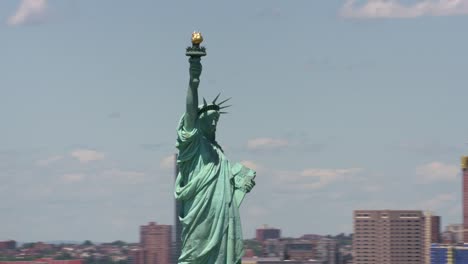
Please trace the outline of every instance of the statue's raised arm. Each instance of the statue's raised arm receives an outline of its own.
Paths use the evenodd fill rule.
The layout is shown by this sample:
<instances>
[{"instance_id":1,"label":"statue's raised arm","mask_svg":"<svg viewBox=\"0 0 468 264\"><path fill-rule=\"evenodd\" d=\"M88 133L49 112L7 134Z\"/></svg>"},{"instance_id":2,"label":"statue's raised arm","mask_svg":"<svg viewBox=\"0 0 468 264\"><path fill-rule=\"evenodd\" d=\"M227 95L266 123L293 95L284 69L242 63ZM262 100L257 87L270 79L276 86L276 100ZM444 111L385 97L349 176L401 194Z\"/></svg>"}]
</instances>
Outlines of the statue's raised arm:
<instances>
[{"instance_id":1,"label":"statue's raised arm","mask_svg":"<svg viewBox=\"0 0 468 264\"><path fill-rule=\"evenodd\" d=\"M189 85L187 93L186 102L186 111L184 121L184 126L185 130L190 131L194 128L196 121L198 117L198 88L200 81L200 77L202 70L201 57L206 55L204 48L199 46L203 39L203 38L199 32L194 32L192 35L192 47L187 48L186 56L190 56L189 60L190 66L189 70L190 76Z\"/></svg>"},{"instance_id":2,"label":"statue's raised arm","mask_svg":"<svg viewBox=\"0 0 468 264\"><path fill-rule=\"evenodd\" d=\"M187 91L186 104L186 112L184 122L184 126L185 130L189 131L193 129L195 125L195 122L197 118L198 106L198 88L200 80L201 70L202 72L202 66L200 62L200 58L189 58L190 66L190 77L189 86Z\"/></svg>"}]
</instances>

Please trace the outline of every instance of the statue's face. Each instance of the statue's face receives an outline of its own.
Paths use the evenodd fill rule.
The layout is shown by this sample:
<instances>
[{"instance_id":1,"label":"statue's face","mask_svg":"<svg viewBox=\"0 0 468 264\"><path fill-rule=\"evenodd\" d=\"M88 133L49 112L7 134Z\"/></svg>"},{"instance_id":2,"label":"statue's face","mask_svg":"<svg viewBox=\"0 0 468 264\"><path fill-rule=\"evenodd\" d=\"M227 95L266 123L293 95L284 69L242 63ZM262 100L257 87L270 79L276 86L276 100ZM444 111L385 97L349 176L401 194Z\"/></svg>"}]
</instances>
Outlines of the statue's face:
<instances>
[{"instance_id":1,"label":"statue's face","mask_svg":"<svg viewBox=\"0 0 468 264\"><path fill-rule=\"evenodd\" d=\"M200 128L206 137L214 139L214 138L216 131L217 124L219 120L219 116L220 116L218 112L214 110L209 110L201 115L199 119L200 124Z\"/></svg>"}]
</instances>

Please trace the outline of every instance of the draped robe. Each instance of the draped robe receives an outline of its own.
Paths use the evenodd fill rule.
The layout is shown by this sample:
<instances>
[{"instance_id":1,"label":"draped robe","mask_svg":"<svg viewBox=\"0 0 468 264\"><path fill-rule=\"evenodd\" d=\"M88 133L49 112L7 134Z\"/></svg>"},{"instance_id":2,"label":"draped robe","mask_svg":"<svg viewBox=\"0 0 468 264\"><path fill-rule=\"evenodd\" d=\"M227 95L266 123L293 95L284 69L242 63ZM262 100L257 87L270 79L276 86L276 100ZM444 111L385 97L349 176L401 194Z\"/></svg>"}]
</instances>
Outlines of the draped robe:
<instances>
[{"instance_id":1,"label":"draped robe","mask_svg":"<svg viewBox=\"0 0 468 264\"><path fill-rule=\"evenodd\" d=\"M179 216L182 226L182 249L178 264L240 264L244 252L240 219L238 205L235 200L235 186L233 178L232 166L225 156L221 147L214 141L207 139L202 133L197 122L193 131L186 131L183 126L185 117L182 117L177 130L178 134L177 145L179 152L177 161L179 168L179 173L176 180L175 193L176 199L181 202L181 211Z\"/></svg>"}]
</instances>

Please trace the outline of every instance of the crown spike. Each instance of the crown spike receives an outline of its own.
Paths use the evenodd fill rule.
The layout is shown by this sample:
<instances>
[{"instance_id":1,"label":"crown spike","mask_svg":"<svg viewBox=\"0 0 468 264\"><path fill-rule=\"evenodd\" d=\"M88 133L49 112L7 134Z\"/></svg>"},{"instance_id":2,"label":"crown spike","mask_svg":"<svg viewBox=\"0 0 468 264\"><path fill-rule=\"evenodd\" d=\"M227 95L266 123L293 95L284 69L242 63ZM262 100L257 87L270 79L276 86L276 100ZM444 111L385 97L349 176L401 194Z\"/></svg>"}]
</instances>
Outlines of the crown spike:
<instances>
[{"instance_id":1,"label":"crown spike","mask_svg":"<svg viewBox=\"0 0 468 264\"><path fill-rule=\"evenodd\" d=\"M220 106L224 103L230 100L232 97L229 98L224 100L218 104Z\"/></svg>"},{"instance_id":2,"label":"crown spike","mask_svg":"<svg viewBox=\"0 0 468 264\"><path fill-rule=\"evenodd\" d=\"M208 111L213 110L219 113L220 114L226 114L229 112L221 112L219 111L223 109L229 107L233 105L222 106L220 106L232 98L224 99L221 103L217 104L216 102L219 98L220 96L220 92L214 99L211 104L209 104L207 103L205 98L203 96L203 105L198 110L198 114L199 116L204 113Z\"/></svg>"},{"instance_id":3,"label":"crown spike","mask_svg":"<svg viewBox=\"0 0 468 264\"><path fill-rule=\"evenodd\" d=\"M216 102L220 95L220 93L219 93L212 102L212 104L216 104Z\"/></svg>"},{"instance_id":4,"label":"crown spike","mask_svg":"<svg viewBox=\"0 0 468 264\"><path fill-rule=\"evenodd\" d=\"M219 114L228 114L228 112L219 112Z\"/></svg>"}]
</instances>

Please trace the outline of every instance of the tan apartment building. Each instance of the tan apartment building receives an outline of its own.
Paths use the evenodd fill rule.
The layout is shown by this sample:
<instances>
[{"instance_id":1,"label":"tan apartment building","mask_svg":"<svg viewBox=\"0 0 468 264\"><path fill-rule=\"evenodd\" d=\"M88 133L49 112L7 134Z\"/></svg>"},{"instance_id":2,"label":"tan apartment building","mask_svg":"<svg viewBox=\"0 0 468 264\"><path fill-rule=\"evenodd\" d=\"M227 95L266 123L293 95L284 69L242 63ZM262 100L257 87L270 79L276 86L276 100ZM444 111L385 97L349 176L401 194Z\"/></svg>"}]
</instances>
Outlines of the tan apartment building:
<instances>
[{"instance_id":1,"label":"tan apartment building","mask_svg":"<svg viewBox=\"0 0 468 264\"><path fill-rule=\"evenodd\" d=\"M171 264L171 251L172 225L160 225L154 222L150 222L148 225L140 226L140 242L143 249L143 254L144 264Z\"/></svg>"},{"instance_id":2,"label":"tan apartment building","mask_svg":"<svg viewBox=\"0 0 468 264\"><path fill-rule=\"evenodd\" d=\"M424 264L424 216L421 211L411 210L356 210L353 215L354 225L353 247L354 253L353 264Z\"/></svg>"}]
</instances>

